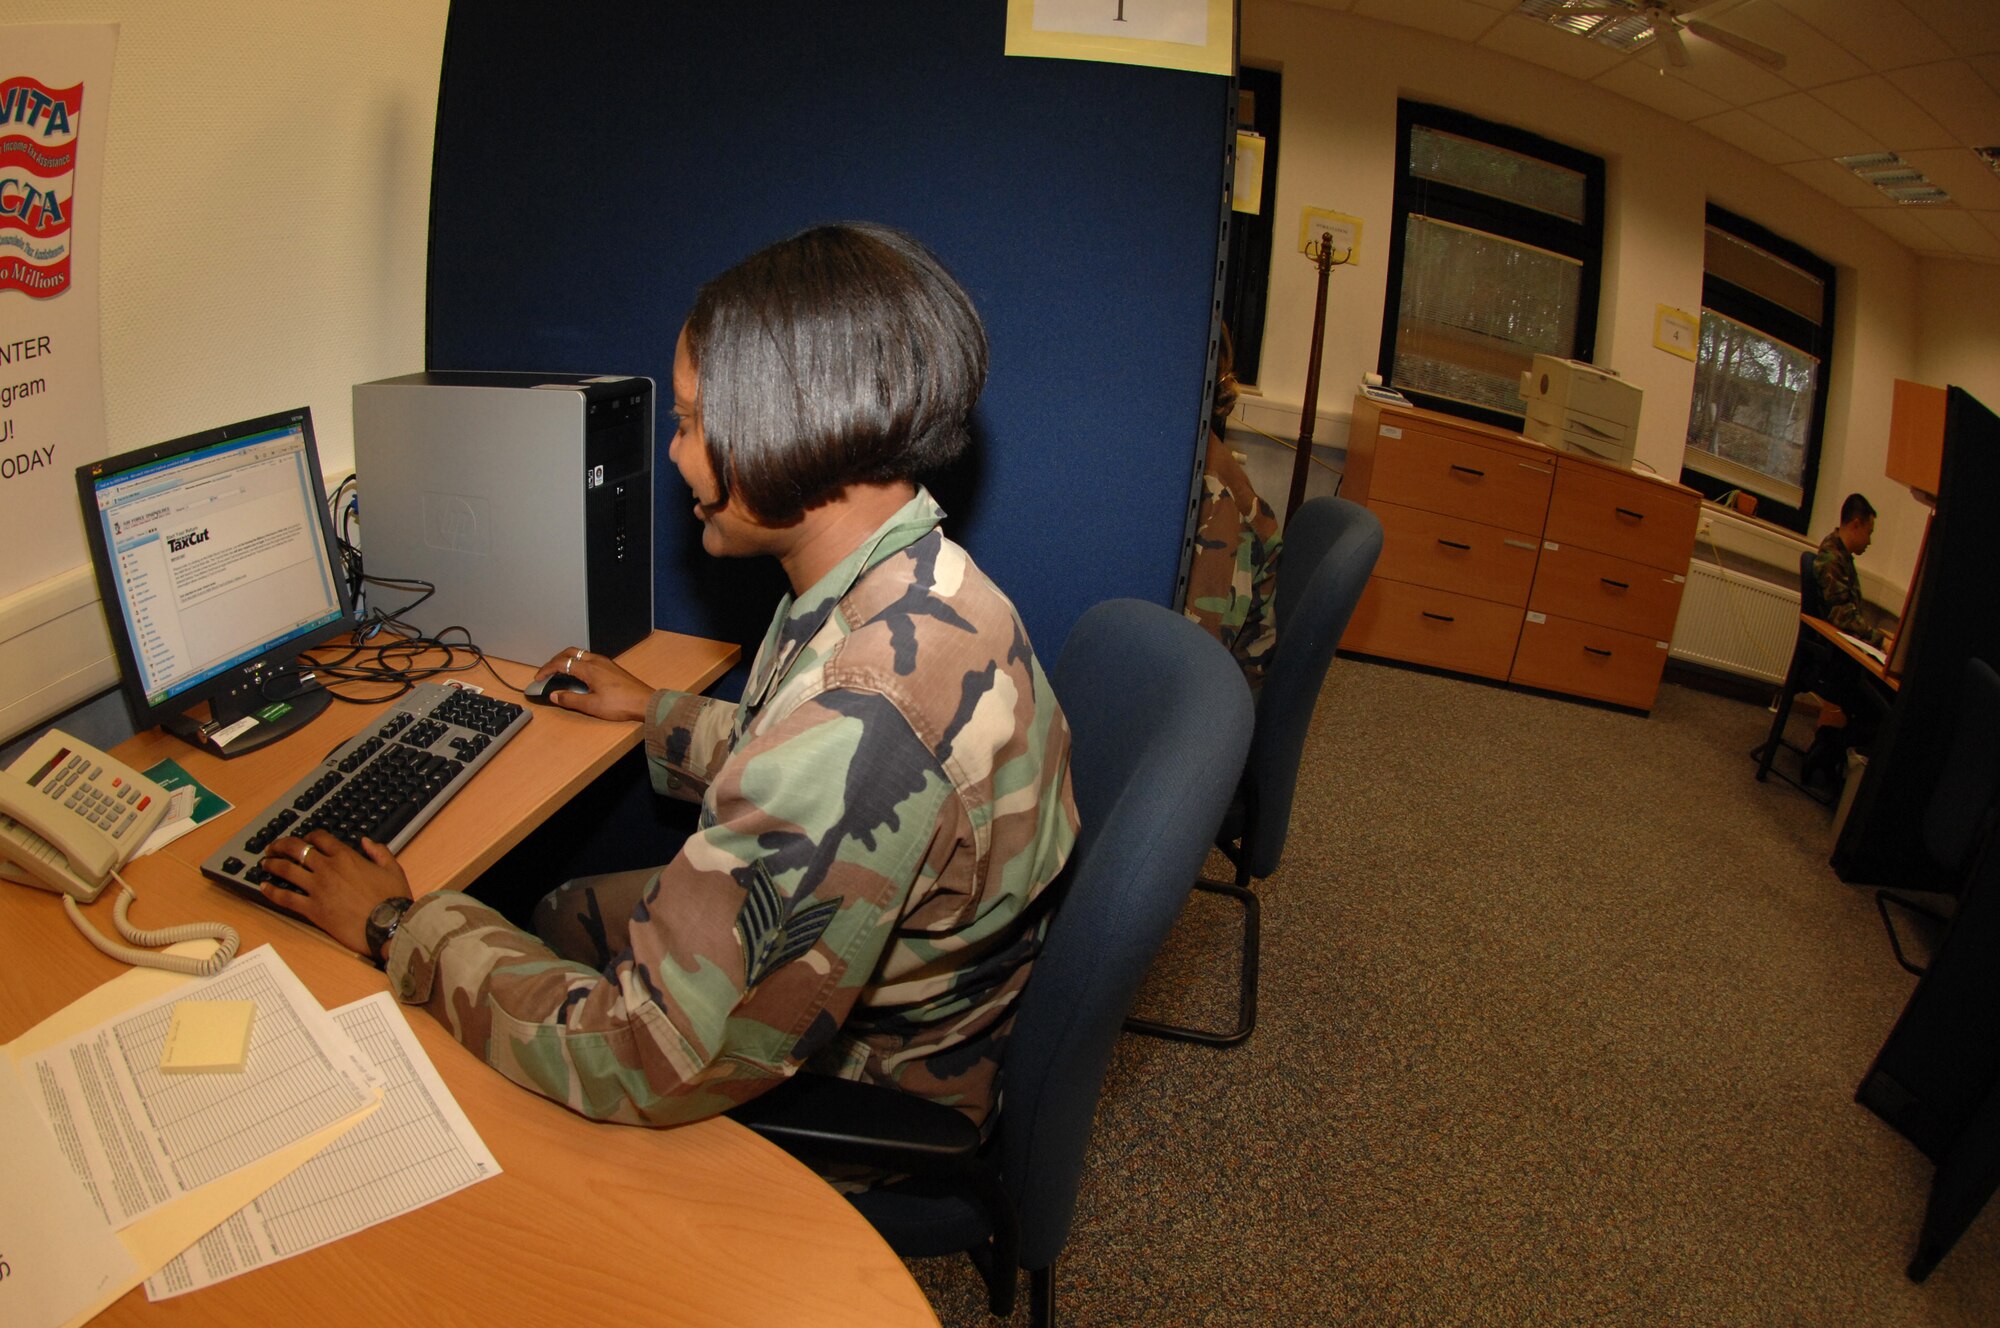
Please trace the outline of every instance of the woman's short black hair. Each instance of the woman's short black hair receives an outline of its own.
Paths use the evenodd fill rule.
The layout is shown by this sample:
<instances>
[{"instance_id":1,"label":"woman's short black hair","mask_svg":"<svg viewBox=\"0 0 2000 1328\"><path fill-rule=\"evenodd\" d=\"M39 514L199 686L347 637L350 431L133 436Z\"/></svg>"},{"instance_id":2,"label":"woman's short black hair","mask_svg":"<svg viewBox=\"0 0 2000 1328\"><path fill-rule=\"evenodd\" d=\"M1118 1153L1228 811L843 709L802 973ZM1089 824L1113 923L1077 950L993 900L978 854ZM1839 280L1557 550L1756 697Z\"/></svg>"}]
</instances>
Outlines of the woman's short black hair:
<instances>
[{"instance_id":1,"label":"woman's short black hair","mask_svg":"<svg viewBox=\"0 0 2000 1328\"><path fill-rule=\"evenodd\" d=\"M954 461L967 445L966 421L986 379L988 349L983 325L967 294L928 249L906 234L880 225L851 223L813 228L759 251L701 287L686 322L687 344L699 386L698 407L713 468L726 496L733 493L760 521L785 526L853 484L917 479Z\"/></svg>"}]
</instances>

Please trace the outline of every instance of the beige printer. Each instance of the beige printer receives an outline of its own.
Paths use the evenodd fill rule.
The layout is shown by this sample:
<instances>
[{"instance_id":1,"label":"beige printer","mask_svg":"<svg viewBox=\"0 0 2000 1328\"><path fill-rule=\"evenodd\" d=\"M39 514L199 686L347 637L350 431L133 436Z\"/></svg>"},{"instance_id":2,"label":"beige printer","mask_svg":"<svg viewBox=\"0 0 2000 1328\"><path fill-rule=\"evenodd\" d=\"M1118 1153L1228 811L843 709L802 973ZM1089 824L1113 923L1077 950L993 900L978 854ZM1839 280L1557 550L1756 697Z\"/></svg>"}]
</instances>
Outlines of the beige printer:
<instances>
[{"instance_id":1,"label":"beige printer","mask_svg":"<svg viewBox=\"0 0 2000 1328\"><path fill-rule=\"evenodd\" d=\"M1527 405L1524 435L1553 448L1589 455L1628 469L1633 461L1642 392L1608 370L1579 361L1537 354L1530 370L1521 376L1521 394Z\"/></svg>"}]
</instances>

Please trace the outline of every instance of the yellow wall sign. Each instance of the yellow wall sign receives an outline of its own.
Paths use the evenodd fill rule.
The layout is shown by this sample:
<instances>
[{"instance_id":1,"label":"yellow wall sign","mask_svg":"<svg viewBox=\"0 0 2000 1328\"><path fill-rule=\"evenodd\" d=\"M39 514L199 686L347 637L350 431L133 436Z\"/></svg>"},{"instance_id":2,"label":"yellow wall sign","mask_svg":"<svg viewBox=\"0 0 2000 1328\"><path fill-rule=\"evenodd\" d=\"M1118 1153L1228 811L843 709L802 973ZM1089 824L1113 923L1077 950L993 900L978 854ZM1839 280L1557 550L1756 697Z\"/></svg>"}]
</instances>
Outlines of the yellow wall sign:
<instances>
[{"instance_id":1,"label":"yellow wall sign","mask_svg":"<svg viewBox=\"0 0 2000 1328\"><path fill-rule=\"evenodd\" d=\"M1358 251L1363 222L1358 218L1321 209L1309 208L1304 211L1299 240L1300 253L1312 253L1323 235L1329 236L1335 265L1358 264Z\"/></svg>"},{"instance_id":2,"label":"yellow wall sign","mask_svg":"<svg viewBox=\"0 0 2000 1328\"><path fill-rule=\"evenodd\" d=\"M1700 324L1697 316L1663 304L1657 306L1654 339L1656 347L1689 360L1697 360Z\"/></svg>"},{"instance_id":3,"label":"yellow wall sign","mask_svg":"<svg viewBox=\"0 0 2000 1328\"><path fill-rule=\"evenodd\" d=\"M1088 60L1169 68L1228 76L1234 69L1234 10L1230 0L1009 0L1005 51L1007 55Z\"/></svg>"},{"instance_id":4,"label":"yellow wall sign","mask_svg":"<svg viewBox=\"0 0 2000 1328\"><path fill-rule=\"evenodd\" d=\"M1255 214L1262 212L1266 141L1263 135L1254 132L1239 130L1236 136L1236 157L1231 209L1236 212Z\"/></svg>"}]
</instances>

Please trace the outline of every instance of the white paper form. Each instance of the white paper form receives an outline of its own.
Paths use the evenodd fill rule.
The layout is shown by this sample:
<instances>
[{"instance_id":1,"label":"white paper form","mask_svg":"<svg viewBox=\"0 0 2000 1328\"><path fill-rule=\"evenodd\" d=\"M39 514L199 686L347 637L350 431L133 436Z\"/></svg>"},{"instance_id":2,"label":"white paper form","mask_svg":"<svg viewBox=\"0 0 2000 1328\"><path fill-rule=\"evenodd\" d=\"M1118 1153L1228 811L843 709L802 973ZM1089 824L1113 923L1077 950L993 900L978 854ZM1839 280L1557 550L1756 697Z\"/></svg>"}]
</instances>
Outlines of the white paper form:
<instances>
[{"instance_id":1,"label":"white paper form","mask_svg":"<svg viewBox=\"0 0 2000 1328\"><path fill-rule=\"evenodd\" d=\"M222 973L157 999L26 1059L20 1066L61 1149L114 1230L162 1205L354 1113L373 1099L381 1083L371 1064L268 945L236 959ZM182 999L254 1001L258 1006L246 1068L235 1074L174 1075L159 1070L160 1055L175 1003Z\"/></svg>"},{"instance_id":2,"label":"white paper form","mask_svg":"<svg viewBox=\"0 0 2000 1328\"><path fill-rule=\"evenodd\" d=\"M101 1217L64 1162L20 1079L0 1067L0 1140L5 1140L5 1164L0 1166L0 1321L18 1328L51 1328L68 1322L106 1295L131 1285L141 1270Z\"/></svg>"},{"instance_id":3,"label":"white paper form","mask_svg":"<svg viewBox=\"0 0 2000 1328\"><path fill-rule=\"evenodd\" d=\"M214 1230L145 1283L149 1300L160 1300L200 1288L325 1243L412 1210L500 1172L500 1168L436 1072L392 996L379 993L335 1011L334 1018L374 1061L388 1083L383 1107L339 1141Z\"/></svg>"}]
</instances>

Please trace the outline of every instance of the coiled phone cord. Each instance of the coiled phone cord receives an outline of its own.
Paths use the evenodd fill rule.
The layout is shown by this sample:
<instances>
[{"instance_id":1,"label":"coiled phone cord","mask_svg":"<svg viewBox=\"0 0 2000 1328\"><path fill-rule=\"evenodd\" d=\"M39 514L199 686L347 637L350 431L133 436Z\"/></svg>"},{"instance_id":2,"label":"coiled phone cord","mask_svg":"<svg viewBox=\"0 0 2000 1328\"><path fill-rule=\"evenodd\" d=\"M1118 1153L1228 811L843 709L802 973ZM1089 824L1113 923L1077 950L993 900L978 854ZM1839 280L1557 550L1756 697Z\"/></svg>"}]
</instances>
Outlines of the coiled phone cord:
<instances>
[{"instance_id":1,"label":"coiled phone cord","mask_svg":"<svg viewBox=\"0 0 2000 1328\"><path fill-rule=\"evenodd\" d=\"M85 918L74 899L64 893L62 903L72 922L99 951L114 959L131 965L157 968L198 977L208 977L220 972L236 954L240 941L237 931L223 923L196 923L155 930L140 929L129 922L128 913L137 892L114 870L112 875L122 890L114 906L114 923L122 938L141 946L165 946L184 941L210 939L219 942L216 951L205 959L132 948L109 940Z\"/></svg>"}]
</instances>

